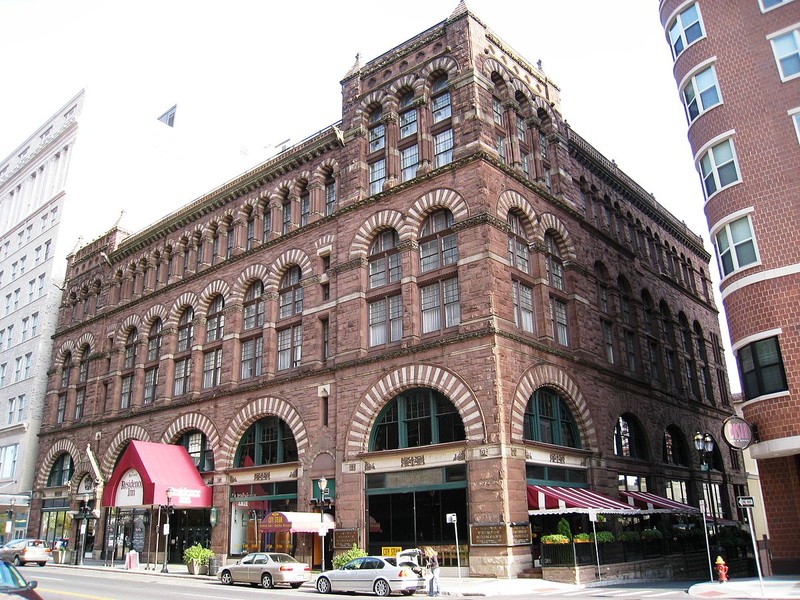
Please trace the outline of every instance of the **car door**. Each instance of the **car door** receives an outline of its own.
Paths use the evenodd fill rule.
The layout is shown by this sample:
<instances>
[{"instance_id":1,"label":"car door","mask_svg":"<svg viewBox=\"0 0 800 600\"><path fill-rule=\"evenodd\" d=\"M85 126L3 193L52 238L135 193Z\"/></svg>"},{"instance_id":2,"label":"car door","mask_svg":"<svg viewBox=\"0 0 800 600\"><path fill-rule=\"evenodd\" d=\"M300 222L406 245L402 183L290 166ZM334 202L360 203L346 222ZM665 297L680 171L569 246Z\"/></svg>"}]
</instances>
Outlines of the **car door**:
<instances>
[{"instance_id":1,"label":"car door","mask_svg":"<svg viewBox=\"0 0 800 600\"><path fill-rule=\"evenodd\" d=\"M359 591L364 592L373 592L373 581L379 576L383 563L380 559L373 557L366 557L359 571L358 581L359 583Z\"/></svg>"},{"instance_id":2,"label":"car door","mask_svg":"<svg viewBox=\"0 0 800 600\"><path fill-rule=\"evenodd\" d=\"M359 591L359 585L358 578L362 564L366 558L361 557L352 560L344 565L339 571L335 572L335 579L338 583L333 585L334 591Z\"/></svg>"},{"instance_id":3,"label":"car door","mask_svg":"<svg viewBox=\"0 0 800 600\"><path fill-rule=\"evenodd\" d=\"M255 554L252 562L248 567L248 583L260 583L261 575L267 562L267 556L262 553Z\"/></svg>"},{"instance_id":4,"label":"car door","mask_svg":"<svg viewBox=\"0 0 800 600\"><path fill-rule=\"evenodd\" d=\"M248 554L242 558L238 565L235 565L235 567L231 568L235 582L249 582L249 571L251 567L251 564L256 555L253 554Z\"/></svg>"}]
</instances>

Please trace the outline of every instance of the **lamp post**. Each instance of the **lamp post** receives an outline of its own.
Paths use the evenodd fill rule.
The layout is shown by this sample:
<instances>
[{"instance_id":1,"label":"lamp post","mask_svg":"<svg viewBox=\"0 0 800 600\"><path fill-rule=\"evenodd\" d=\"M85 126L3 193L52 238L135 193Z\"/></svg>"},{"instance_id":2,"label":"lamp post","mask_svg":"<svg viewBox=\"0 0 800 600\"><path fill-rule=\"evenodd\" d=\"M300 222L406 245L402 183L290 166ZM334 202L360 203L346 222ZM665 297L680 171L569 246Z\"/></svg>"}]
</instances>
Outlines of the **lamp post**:
<instances>
[{"instance_id":1,"label":"lamp post","mask_svg":"<svg viewBox=\"0 0 800 600\"><path fill-rule=\"evenodd\" d=\"M164 508L166 515L163 527L163 531L165 540L164 545L164 553L163 566L161 572L164 573L168 573L167 563L169 547L169 533L170 531L169 516L174 510L171 504L174 490L171 486L165 492L167 504Z\"/></svg>"},{"instance_id":2,"label":"lamp post","mask_svg":"<svg viewBox=\"0 0 800 600\"><path fill-rule=\"evenodd\" d=\"M85 543L88 526L88 520L92 512L88 497L84 497L78 510L78 513L75 518L79 521L78 530L78 538L76 550L77 556L75 562L76 565L84 565Z\"/></svg>"},{"instance_id":3,"label":"lamp post","mask_svg":"<svg viewBox=\"0 0 800 600\"><path fill-rule=\"evenodd\" d=\"M708 432L704 434L698 431L694 437L694 445L701 458L701 471L706 471L707 479L708 498L710 505L713 524L713 531L715 538L715 543L717 536L717 521L715 505L715 500L712 487L711 476L711 467L715 445L713 438Z\"/></svg>"},{"instance_id":4,"label":"lamp post","mask_svg":"<svg viewBox=\"0 0 800 600\"><path fill-rule=\"evenodd\" d=\"M318 484L320 492L320 504L321 526L319 531L321 542L321 572L325 570L325 534L326 532L324 528L324 513L325 497L327 493L327 479L323 477L318 480Z\"/></svg>"}]
</instances>

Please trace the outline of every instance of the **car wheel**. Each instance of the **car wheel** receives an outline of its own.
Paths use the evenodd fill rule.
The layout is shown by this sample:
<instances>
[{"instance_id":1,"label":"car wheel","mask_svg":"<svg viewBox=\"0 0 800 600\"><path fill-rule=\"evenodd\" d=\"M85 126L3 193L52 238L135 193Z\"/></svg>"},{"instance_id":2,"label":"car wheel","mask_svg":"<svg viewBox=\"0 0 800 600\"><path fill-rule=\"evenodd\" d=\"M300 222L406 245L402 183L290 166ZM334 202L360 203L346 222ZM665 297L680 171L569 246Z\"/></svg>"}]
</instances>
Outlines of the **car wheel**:
<instances>
[{"instance_id":1,"label":"car wheel","mask_svg":"<svg viewBox=\"0 0 800 600\"><path fill-rule=\"evenodd\" d=\"M221 573L220 579L221 583L225 584L226 585L233 585L234 582L233 579L231 572L227 570L226 570Z\"/></svg>"},{"instance_id":2,"label":"car wheel","mask_svg":"<svg viewBox=\"0 0 800 600\"><path fill-rule=\"evenodd\" d=\"M19 556L15 556L14 559L14 565L17 566L23 566L24 564L24 562L20 560Z\"/></svg>"},{"instance_id":3,"label":"car wheel","mask_svg":"<svg viewBox=\"0 0 800 600\"><path fill-rule=\"evenodd\" d=\"M376 595L381 596L389 596L391 592L391 589L387 581L383 580L384 579L380 579L375 582L374 587L374 591Z\"/></svg>"},{"instance_id":4,"label":"car wheel","mask_svg":"<svg viewBox=\"0 0 800 600\"><path fill-rule=\"evenodd\" d=\"M290 584L292 589L297 589L302 586L302 582L296 582Z\"/></svg>"},{"instance_id":5,"label":"car wheel","mask_svg":"<svg viewBox=\"0 0 800 600\"><path fill-rule=\"evenodd\" d=\"M401 593L405 596L409 596L415 593L415 590L402 590Z\"/></svg>"},{"instance_id":6,"label":"car wheel","mask_svg":"<svg viewBox=\"0 0 800 600\"><path fill-rule=\"evenodd\" d=\"M263 588L268 589L273 588L273 583L272 576L268 573L263 573L261 577L261 584Z\"/></svg>"},{"instance_id":7,"label":"car wheel","mask_svg":"<svg viewBox=\"0 0 800 600\"><path fill-rule=\"evenodd\" d=\"M319 576L316 583L316 588L318 592L322 594L326 594L331 592L331 585L330 580L325 577Z\"/></svg>"},{"instance_id":8,"label":"car wheel","mask_svg":"<svg viewBox=\"0 0 800 600\"><path fill-rule=\"evenodd\" d=\"M43 562L38 562L38 564L40 567L44 567L46 564L46 562L42 561Z\"/></svg>"}]
</instances>

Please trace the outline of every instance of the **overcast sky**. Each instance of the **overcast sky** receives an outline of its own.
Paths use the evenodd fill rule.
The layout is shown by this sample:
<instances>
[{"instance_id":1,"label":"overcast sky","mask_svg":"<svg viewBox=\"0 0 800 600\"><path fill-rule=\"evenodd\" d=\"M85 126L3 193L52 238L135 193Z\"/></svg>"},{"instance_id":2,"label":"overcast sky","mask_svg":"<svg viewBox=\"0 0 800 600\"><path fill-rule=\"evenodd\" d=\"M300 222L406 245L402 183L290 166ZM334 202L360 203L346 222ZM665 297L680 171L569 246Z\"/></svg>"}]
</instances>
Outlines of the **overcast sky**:
<instances>
[{"instance_id":1,"label":"overcast sky","mask_svg":"<svg viewBox=\"0 0 800 600\"><path fill-rule=\"evenodd\" d=\"M341 79L353 64L357 52L368 61L450 16L458 0L409 0L392 4L370 0L275 2L268 0L140 0L133 2L98 0L0 0L0 54L3 58L0 101L0 158L10 155L23 140L81 89L119 107L114 118L124 119L126 102L152 108L153 118L177 103L177 127L184 115L202 115L208 147L235 150L245 168L259 162L267 148L288 138L294 143L337 121L341 115ZM545 72L561 89L562 111L571 126L705 240L710 252L701 190L686 136L686 122L672 74L672 59L659 21L657 0L467 0L467 7L512 48L534 65L540 59ZM139 230L159 217L131 206L126 217L129 226ZM164 214L195 198L177 198ZM239 173L235 171L220 178L219 184ZM715 262L710 271L716 283L718 276ZM738 381L732 372L732 385L738 390Z\"/></svg>"}]
</instances>

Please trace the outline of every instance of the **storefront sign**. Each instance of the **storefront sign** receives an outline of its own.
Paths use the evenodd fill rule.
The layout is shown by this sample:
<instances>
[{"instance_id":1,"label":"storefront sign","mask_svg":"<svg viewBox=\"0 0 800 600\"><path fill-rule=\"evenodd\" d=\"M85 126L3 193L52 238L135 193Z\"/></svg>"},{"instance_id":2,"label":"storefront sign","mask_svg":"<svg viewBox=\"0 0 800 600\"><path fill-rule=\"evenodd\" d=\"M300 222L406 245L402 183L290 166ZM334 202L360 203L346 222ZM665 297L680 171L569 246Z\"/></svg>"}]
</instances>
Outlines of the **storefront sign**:
<instances>
[{"instance_id":1,"label":"storefront sign","mask_svg":"<svg viewBox=\"0 0 800 600\"><path fill-rule=\"evenodd\" d=\"M737 416L732 416L724 421L722 431L723 437L727 444L733 448L740 450L746 449L753 443L754 439L752 428L748 422Z\"/></svg>"},{"instance_id":2,"label":"storefront sign","mask_svg":"<svg viewBox=\"0 0 800 600\"><path fill-rule=\"evenodd\" d=\"M119 507L132 506L139 506L143 505L143 495L144 489L142 479L139 473L135 469L130 469L123 474L119 481L116 492L115 501L115 505Z\"/></svg>"},{"instance_id":3,"label":"storefront sign","mask_svg":"<svg viewBox=\"0 0 800 600\"><path fill-rule=\"evenodd\" d=\"M172 504L177 506L182 505L188 505L192 504L192 498L200 498L202 492L198 489L195 489L183 487L178 488L173 488L173 493Z\"/></svg>"},{"instance_id":4,"label":"storefront sign","mask_svg":"<svg viewBox=\"0 0 800 600\"><path fill-rule=\"evenodd\" d=\"M359 537L357 529L333 529L333 547L336 549L351 549L355 545L359 545Z\"/></svg>"}]
</instances>

